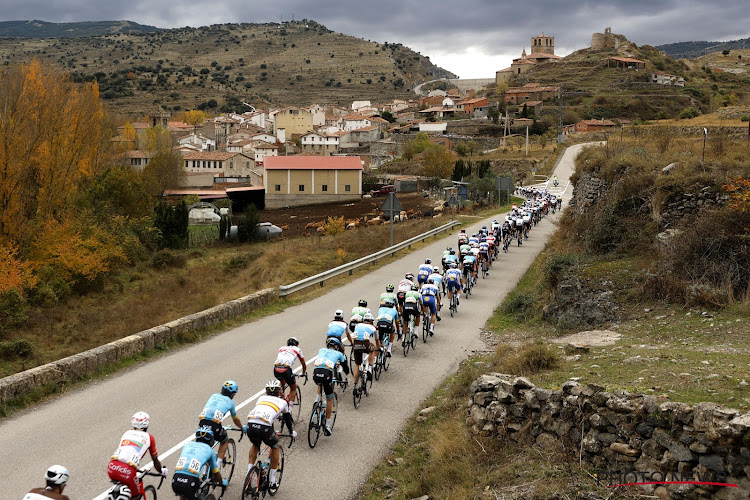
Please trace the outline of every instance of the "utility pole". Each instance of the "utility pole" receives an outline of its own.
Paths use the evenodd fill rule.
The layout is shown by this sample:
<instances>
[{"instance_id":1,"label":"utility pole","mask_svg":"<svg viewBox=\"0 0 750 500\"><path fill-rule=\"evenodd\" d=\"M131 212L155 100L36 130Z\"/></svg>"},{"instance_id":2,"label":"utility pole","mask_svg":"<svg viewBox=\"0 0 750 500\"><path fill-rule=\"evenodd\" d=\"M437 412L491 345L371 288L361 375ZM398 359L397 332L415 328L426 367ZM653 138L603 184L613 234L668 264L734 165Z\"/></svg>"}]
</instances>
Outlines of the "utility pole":
<instances>
[{"instance_id":1,"label":"utility pole","mask_svg":"<svg viewBox=\"0 0 750 500\"><path fill-rule=\"evenodd\" d=\"M563 141L563 89L561 85L559 87L559 105L558 128L558 144L561 144Z\"/></svg>"},{"instance_id":2,"label":"utility pole","mask_svg":"<svg viewBox=\"0 0 750 500\"><path fill-rule=\"evenodd\" d=\"M529 128L527 125L526 130L526 141L525 156L528 157L529 151Z\"/></svg>"}]
</instances>

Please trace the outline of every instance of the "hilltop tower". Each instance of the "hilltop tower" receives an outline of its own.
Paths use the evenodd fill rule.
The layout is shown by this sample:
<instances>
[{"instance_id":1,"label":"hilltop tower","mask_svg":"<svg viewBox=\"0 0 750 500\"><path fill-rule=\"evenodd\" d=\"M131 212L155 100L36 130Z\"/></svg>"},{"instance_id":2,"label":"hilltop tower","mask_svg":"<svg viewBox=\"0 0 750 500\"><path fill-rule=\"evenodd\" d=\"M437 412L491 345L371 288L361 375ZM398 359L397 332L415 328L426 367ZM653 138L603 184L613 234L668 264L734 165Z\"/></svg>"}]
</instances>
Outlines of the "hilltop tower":
<instances>
[{"instance_id":1,"label":"hilltop tower","mask_svg":"<svg viewBox=\"0 0 750 500\"><path fill-rule=\"evenodd\" d=\"M532 37L532 43L531 54L545 54L554 55L554 37L545 35L538 36Z\"/></svg>"}]
</instances>

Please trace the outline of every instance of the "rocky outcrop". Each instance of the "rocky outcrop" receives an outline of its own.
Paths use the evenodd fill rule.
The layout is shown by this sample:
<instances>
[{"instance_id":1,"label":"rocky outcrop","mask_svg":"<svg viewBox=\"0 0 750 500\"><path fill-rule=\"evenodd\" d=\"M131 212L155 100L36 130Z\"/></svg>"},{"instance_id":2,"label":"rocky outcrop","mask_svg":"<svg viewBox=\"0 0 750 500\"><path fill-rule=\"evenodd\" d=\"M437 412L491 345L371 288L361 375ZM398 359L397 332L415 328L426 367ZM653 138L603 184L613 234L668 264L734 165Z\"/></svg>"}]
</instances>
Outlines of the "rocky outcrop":
<instances>
[{"instance_id":1,"label":"rocky outcrop","mask_svg":"<svg viewBox=\"0 0 750 500\"><path fill-rule=\"evenodd\" d=\"M564 330L572 328L595 327L617 321L619 308L613 291L603 284L595 286L591 280L584 280L573 274L567 274L557 285L550 303L544 306L543 313L543 318Z\"/></svg>"},{"instance_id":2,"label":"rocky outcrop","mask_svg":"<svg viewBox=\"0 0 750 500\"><path fill-rule=\"evenodd\" d=\"M583 214L586 209L597 202L607 188L607 184L605 180L592 175L587 172L583 172L579 177L574 187L572 199L570 203L571 210L577 215Z\"/></svg>"},{"instance_id":3,"label":"rocky outcrop","mask_svg":"<svg viewBox=\"0 0 750 500\"><path fill-rule=\"evenodd\" d=\"M595 384L581 385L573 381L566 382L560 391L538 388L526 378L493 373L480 377L472 383L467 422L474 433L490 434L519 443L550 449L565 450L606 472L600 477L606 483L662 481L674 478L736 484L739 488L695 484L641 485L647 492L663 498L687 499L714 498L745 498L750 486L750 415L712 403L703 403L693 406L620 390L610 392Z\"/></svg>"},{"instance_id":4,"label":"rocky outcrop","mask_svg":"<svg viewBox=\"0 0 750 500\"><path fill-rule=\"evenodd\" d=\"M249 295L135 334L77 354L0 379L0 403L19 396L35 388L51 383L62 383L76 380L106 366L173 340L178 340L182 335L221 323L221 322L241 315L270 303L277 295L277 289L265 289Z\"/></svg>"},{"instance_id":5,"label":"rocky outcrop","mask_svg":"<svg viewBox=\"0 0 750 500\"><path fill-rule=\"evenodd\" d=\"M660 215L660 222L662 227L666 229L675 227L682 217L693 215L702 209L726 204L730 197L725 193L718 192L713 186L705 186L699 192L689 193L682 193L678 198L670 200L661 206Z\"/></svg>"}]
</instances>

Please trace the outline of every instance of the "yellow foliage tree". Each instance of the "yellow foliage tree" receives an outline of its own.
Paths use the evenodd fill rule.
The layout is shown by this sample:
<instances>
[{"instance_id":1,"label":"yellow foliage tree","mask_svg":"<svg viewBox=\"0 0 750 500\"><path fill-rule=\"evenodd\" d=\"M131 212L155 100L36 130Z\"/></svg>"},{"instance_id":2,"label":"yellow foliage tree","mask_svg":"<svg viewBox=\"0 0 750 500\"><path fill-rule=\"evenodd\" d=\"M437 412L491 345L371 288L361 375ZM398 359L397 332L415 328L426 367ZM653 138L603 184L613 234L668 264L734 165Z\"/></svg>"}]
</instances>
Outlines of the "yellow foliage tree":
<instances>
[{"instance_id":1,"label":"yellow foliage tree","mask_svg":"<svg viewBox=\"0 0 750 500\"><path fill-rule=\"evenodd\" d=\"M82 86L73 84L68 77L51 67L43 66L37 59L25 65L9 67L0 73L0 101L3 105L0 115L0 219L0 242L16 244L23 249L29 242L32 236L29 223L34 220L45 220L63 215L72 207L77 197L81 181L94 175L106 163L108 151L103 149L104 115L96 83L89 83Z\"/></svg>"},{"instance_id":2,"label":"yellow foliage tree","mask_svg":"<svg viewBox=\"0 0 750 500\"><path fill-rule=\"evenodd\" d=\"M184 122L196 126L202 124L205 119L206 119L206 115L203 111L199 110L190 110L185 113Z\"/></svg>"},{"instance_id":3,"label":"yellow foliage tree","mask_svg":"<svg viewBox=\"0 0 750 500\"><path fill-rule=\"evenodd\" d=\"M4 244L0 244L0 295L11 289L15 289L21 294L25 289L34 287L38 280L32 273L32 268L30 264L22 261L17 257L17 248L11 245Z\"/></svg>"},{"instance_id":4,"label":"yellow foliage tree","mask_svg":"<svg viewBox=\"0 0 750 500\"><path fill-rule=\"evenodd\" d=\"M343 233L345 229L344 220L343 216L336 217L334 216L329 216L326 221L324 225L324 230L325 234L333 236L335 240L337 234Z\"/></svg>"},{"instance_id":5,"label":"yellow foliage tree","mask_svg":"<svg viewBox=\"0 0 750 500\"><path fill-rule=\"evenodd\" d=\"M434 178L446 179L450 177L452 173L456 158L454 154L446 149L442 144L437 144L429 147L423 154L423 162L422 175Z\"/></svg>"}]
</instances>

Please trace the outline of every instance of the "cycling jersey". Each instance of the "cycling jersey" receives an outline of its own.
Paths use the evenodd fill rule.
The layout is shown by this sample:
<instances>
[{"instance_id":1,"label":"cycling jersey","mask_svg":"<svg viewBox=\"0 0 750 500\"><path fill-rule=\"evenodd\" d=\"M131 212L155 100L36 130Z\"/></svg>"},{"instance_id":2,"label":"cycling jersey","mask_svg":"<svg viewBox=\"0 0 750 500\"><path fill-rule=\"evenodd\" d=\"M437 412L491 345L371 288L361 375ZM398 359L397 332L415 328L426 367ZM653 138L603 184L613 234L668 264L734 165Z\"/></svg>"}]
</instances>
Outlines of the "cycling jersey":
<instances>
[{"instance_id":1,"label":"cycling jersey","mask_svg":"<svg viewBox=\"0 0 750 500\"><path fill-rule=\"evenodd\" d=\"M462 275L460 270L456 269L449 269L446 273L446 283L448 290L460 289L461 285L461 277Z\"/></svg>"},{"instance_id":2,"label":"cycling jersey","mask_svg":"<svg viewBox=\"0 0 750 500\"><path fill-rule=\"evenodd\" d=\"M209 464L212 473L218 473L219 469L213 449L206 443L192 441L186 444L183 448L175 467L175 474L182 474L194 477L199 477L204 465Z\"/></svg>"},{"instance_id":3,"label":"cycling jersey","mask_svg":"<svg viewBox=\"0 0 750 500\"><path fill-rule=\"evenodd\" d=\"M275 364L274 362L275 366L283 366L287 367L292 368L296 360L299 359L301 363L304 363L304 357L302 352L300 348L296 346L283 346L279 349Z\"/></svg>"},{"instance_id":4,"label":"cycling jersey","mask_svg":"<svg viewBox=\"0 0 750 500\"><path fill-rule=\"evenodd\" d=\"M422 284L426 282L429 275L433 272L432 265L424 264L419 267L418 272L417 278L419 283Z\"/></svg>"},{"instance_id":5,"label":"cycling jersey","mask_svg":"<svg viewBox=\"0 0 750 500\"><path fill-rule=\"evenodd\" d=\"M366 323L360 323L355 327L354 334L354 341L369 341L373 337L376 330L374 326L370 324Z\"/></svg>"},{"instance_id":6,"label":"cycling jersey","mask_svg":"<svg viewBox=\"0 0 750 500\"><path fill-rule=\"evenodd\" d=\"M479 239L476 237L473 237L469 238L469 245L472 245L472 243L476 243L477 244L479 243Z\"/></svg>"},{"instance_id":7,"label":"cycling jersey","mask_svg":"<svg viewBox=\"0 0 750 500\"><path fill-rule=\"evenodd\" d=\"M437 286L433 284L428 283L423 286L421 290L421 294L424 301L425 296L430 296L435 297L439 294L439 290Z\"/></svg>"},{"instance_id":8,"label":"cycling jersey","mask_svg":"<svg viewBox=\"0 0 750 500\"><path fill-rule=\"evenodd\" d=\"M322 368L334 371L337 363L341 363L343 367L347 360L346 356L339 351L327 348L321 348L318 352L317 358L315 362L315 369Z\"/></svg>"},{"instance_id":9,"label":"cycling jersey","mask_svg":"<svg viewBox=\"0 0 750 500\"><path fill-rule=\"evenodd\" d=\"M158 456L154 438L147 432L135 429L132 429L125 432L122 436L118 447L111 457L111 460L115 460L126 464L137 469L142 459L148 451L152 457Z\"/></svg>"},{"instance_id":10,"label":"cycling jersey","mask_svg":"<svg viewBox=\"0 0 750 500\"><path fill-rule=\"evenodd\" d=\"M54 492L46 488L34 488L28 493L24 496L22 500L69 500L68 496Z\"/></svg>"},{"instance_id":11,"label":"cycling jersey","mask_svg":"<svg viewBox=\"0 0 750 500\"><path fill-rule=\"evenodd\" d=\"M458 263L458 256L455 255L455 254L451 254L445 257L445 259L446 263L449 264L452 262Z\"/></svg>"},{"instance_id":12,"label":"cycling jersey","mask_svg":"<svg viewBox=\"0 0 750 500\"><path fill-rule=\"evenodd\" d=\"M463 263L464 267L470 266L473 268L474 265L476 261L476 257L473 255L468 255L464 258Z\"/></svg>"},{"instance_id":13,"label":"cycling jersey","mask_svg":"<svg viewBox=\"0 0 750 500\"><path fill-rule=\"evenodd\" d=\"M395 321L399 319L399 315L397 310L395 308L381 307L378 311L378 315L376 319L378 324L382 321L386 321L391 324L395 324Z\"/></svg>"},{"instance_id":14,"label":"cycling jersey","mask_svg":"<svg viewBox=\"0 0 750 500\"><path fill-rule=\"evenodd\" d=\"M255 408L251 410L248 416L248 424L257 424L271 426L276 418L283 413L289 413L289 406L285 399L279 397L267 395L262 395L257 401Z\"/></svg>"},{"instance_id":15,"label":"cycling jersey","mask_svg":"<svg viewBox=\"0 0 750 500\"><path fill-rule=\"evenodd\" d=\"M218 424L220 424L228 413L234 418L236 414L235 404L231 398L216 392L209 398L199 416L201 420L206 419Z\"/></svg>"},{"instance_id":16,"label":"cycling jersey","mask_svg":"<svg viewBox=\"0 0 750 500\"><path fill-rule=\"evenodd\" d=\"M399 282L398 288L398 292L408 292L413 284L412 280L404 279Z\"/></svg>"},{"instance_id":17,"label":"cycling jersey","mask_svg":"<svg viewBox=\"0 0 750 500\"><path fill-rule=\"evenodd\" d=\"M411 291L406 292L405 301L405 305L416 304L421 301L421 296L419 292L417 291L409 290Z\"/></svg>"},{"instance_id":18,"label":"cycling jersey","mask_svg":"<svg viewBox=\"0 0 750 500\"><path fill-rule=\"evenodd\" d=\"M464 254L469 252L470 248L471 248L470 245L466 244L465 245L461 245L460 249L460 253Z\"/></svg>"},{"instance_id":19,"label":"cycling jersey","mask_svg":"<svg viewBox=\"0 0 750 500\"><path fill-rule=\"evenodd\" d=\"M433 273L429 275L428 280L431 279L433 280L436 287L440 287L443 277L441 274L437 273Z\"/></svg>"},{"instance_id":20,"label":"cycling jersey","mask_svg":"<svg viewBox=\"0 0 750 500\"><path fill-rule=\"evenodd\" d=\"M487 242L482 242L481 244L480 242L479 248L481 252L488 252L489 250L489 243Z\"/></svg>"},{"instance_id":21,"label":"cycling jersey","mask_svg":"<svg viewBox=\"0 0 750 500\"><path fill-rule=\"evenodd\" d=\"M348 325L346 322L339 320L335 320L330 322L328 326L327 337L333 337L338 339L341 341L344 334L348 327Z\"/></svg>"},{"instance_id":22,"label":"cycling jersey","mask_svg":"<svg viewBox=\"0 0 750 500\"><path fill-rule=\"evenodd\" d=\"M370 309L369 308L357 306L352 309L352 317L357 316L359 317L359 321L362 321L365 315L365 314L370 313Z\"/></svg>"},{"instance_id":23,"label":"cycling jersey","mask_svg":"<svg viewBox=\"0 0 750 500\"><path fill-rule=\"evenodd\" d=\"M395 305L396 299L396 294L391 292L386 292L380 295L380 304L381 306L385 304L385 303L388 299L392 300Z\"/></svg>"},{"instance_id":24,"label":"cycling jersey","mask_svg":"<svg viewBox=\"0 0 750 500\"><path fill-rule=\"evenodd\" d=\"M459 244L463 243L467 241L468 241L468 235L465 233L459 233L458 238Z\"/></svg>"},{"instance_id":25,"label":"cycling jersey","mask_svg":"<svg viewBox=\"0 0 750 500\"><path fill-rule=\"evenodd\" d=\"M479 256L480 250L479 248L472 248L470 251L470 255L474 256L476 258Z\"/></svg>"}]
</instances>

